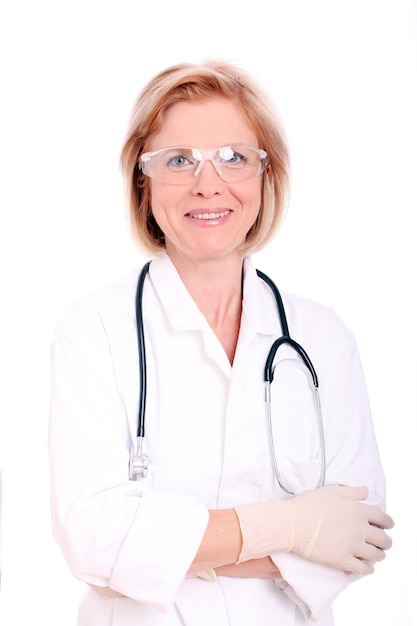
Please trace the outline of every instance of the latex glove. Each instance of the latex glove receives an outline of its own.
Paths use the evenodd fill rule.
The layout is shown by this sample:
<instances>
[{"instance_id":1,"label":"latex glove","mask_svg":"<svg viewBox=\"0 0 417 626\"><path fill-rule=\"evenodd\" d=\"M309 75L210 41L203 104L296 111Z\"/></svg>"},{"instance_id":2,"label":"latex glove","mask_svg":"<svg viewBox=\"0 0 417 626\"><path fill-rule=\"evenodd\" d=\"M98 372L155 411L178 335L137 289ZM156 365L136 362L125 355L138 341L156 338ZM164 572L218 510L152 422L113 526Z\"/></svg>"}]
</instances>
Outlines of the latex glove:
<instances>
[{"instance_id":1,"label":"latex glove","mask_svg":"<svg viewBox=\"0 0 417 626\"><path fill-rule=\"evenodd\" d=\"M367 497L369 490L365 487L333 487L325 487L296 496L290 500L265 502L235 507L239 520L243 543L238 562L265 556L275 551L292 552L304 558L345 571L363 575L373 572L372 562L382 561L385 556L385 551L391 547L392 543L390 538L383 529L393 528L394 521L379 508L359 502Z\"/></svg>"}]
</instances>

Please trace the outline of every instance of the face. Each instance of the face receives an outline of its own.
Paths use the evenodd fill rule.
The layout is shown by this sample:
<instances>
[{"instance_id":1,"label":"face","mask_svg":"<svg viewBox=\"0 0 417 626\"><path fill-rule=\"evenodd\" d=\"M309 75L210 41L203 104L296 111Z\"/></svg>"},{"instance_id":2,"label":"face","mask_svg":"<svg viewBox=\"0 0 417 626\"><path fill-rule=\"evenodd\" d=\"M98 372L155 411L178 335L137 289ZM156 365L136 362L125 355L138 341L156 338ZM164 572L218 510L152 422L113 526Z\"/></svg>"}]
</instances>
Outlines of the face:
<instances>
[{"instance_id":1,"label":"face","mask_svg":"<svg viewBox=\"0 0 417 626\"><path fill-rule=\"evenodd\" d=\"M240 258L241 254L237 249L245 240L247 233L255 221L260 208L262 175L236 183L227 183L220 178L211 162L207 161L188 185L174 185L150 178L151 203L153 214L165 237L167 252L174 261L213 259L224 259L229 256ZM196 103L186 102L177 103L168 110L161 130L153 136L146 150L153 151L172 146L187 146L208 150L231 144L244 144L259 148L257 137L249 126L239 106L223 98L217 98Z\"/></svg>"}]
</instances>

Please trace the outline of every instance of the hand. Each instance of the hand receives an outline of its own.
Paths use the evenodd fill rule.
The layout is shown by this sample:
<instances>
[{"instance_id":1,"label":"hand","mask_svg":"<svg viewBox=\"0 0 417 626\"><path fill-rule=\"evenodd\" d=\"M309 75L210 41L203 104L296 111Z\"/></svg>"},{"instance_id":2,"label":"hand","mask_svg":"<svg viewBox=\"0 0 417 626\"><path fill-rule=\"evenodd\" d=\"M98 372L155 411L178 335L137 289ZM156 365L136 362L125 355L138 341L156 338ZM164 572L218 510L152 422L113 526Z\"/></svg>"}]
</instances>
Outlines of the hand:
<instances>
[{"instance_id":1,"label":"hand","mask_svg":"<svg viewBox=\"0 0 417 626\"><path fill-rule=\"evenodd\" d=\"M238 563L268 555L275 551L292 552L304 558L339 569L357 574L371 574L374 568L370 562L381 561L385 556L385 551L391 547L391 540L384 530L394 527L393 520L379 508L359 502L367 497L369 490L365 487L322 487L285 501L274 501L240 506L235 509L239 519L243 544Z\"/></svg>"},{"instance_id":2,"label":"hand","mask_svg":"<svg viewBox=\"0 0 417 626\"><path fill-rule=\"evenodd\" d=\"M325 487L316 491L305 493L289 501L293 523L292 544L289 551L316 562L357 574L368 574L373 572L372 562L377 562L385 559L385 551L391 547L392 541L383 529L393 528L394 521L379 508L359 502L367 497L369 490L365 487L358 488L344 487Z\"/></svg>"}]
</instances>

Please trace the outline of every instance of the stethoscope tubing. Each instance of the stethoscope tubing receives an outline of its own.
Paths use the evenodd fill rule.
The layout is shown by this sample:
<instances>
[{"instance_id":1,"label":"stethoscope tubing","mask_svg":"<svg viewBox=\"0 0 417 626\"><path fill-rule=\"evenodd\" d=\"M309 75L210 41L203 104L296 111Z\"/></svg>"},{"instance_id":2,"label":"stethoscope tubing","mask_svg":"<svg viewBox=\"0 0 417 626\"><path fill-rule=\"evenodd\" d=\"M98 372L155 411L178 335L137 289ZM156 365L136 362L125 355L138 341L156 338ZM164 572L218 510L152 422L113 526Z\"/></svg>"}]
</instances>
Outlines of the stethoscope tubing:
<instances>
[{"instance_id":1,"label":"stethoscope tubing","mask_svg":"<svg viewBox=\"0 0 417 626\"><path fill-rule=\"evenodd\" d=\"M147 273L148 273L151 261L148 261L143 267L140 273L137 286L136 297L136 312L137 334L138 351L139 373L139 386L140 390L139 395L138 422L137 433L137 437L143 439L145 435L145 418L147 387L147 373L146 352L144 335L143 314L142 310L143 288Z\"/></svg>"},{"instance_id":2,"label":"stethoscope tubing","mask_svg":"<svg viewBox=\"0 0 417 626\"><path fill-rule=\"evenodd\" d=\"M282 332L282 336L275 341L271 348L266 361L264 371L264 382L272 383L274 373L273 364L276 353L279 347L284 344L290 345L299 355L310 372L312 377L314 386L318 388L319 384L317 374L310 358L307 353L301 345L291 338L289 331L285 310L280 292L274 282L265 274L261 270L256 270L257 274L271 289L275 297Z\"/></svg>"},{"instance_id":3,"label":"stethoscope tubing","mask_svg":"<svg viewBox=\"0 0 417 626\"><path fill-rule=\"evenodd\" d=\"M270 387L274 377L274 359L279 348L285 344L290 346L299 356L310 373L315 390L316 400L321 422L318 426L320 435L322 462L319 482L317 486L324 484L325 476L325 456L323 422L318 391L319 383L315 369L305 349L290 336L285 310L280 292L274 282L260 270L256 270L257 274L271 289L275 299L282 332L282 336L274 341L267 356L264 371L264 380L266 388L265 398L267 406L268 428L272 459L278 482L282 489L288 493L293 493L284 484L281 478L274 450L272 430L270 405L271 401ZM135 304L137 329L139 373L139 398L137 436L137 442L131 455L131 474L133 465L137 463L137 473L146 478L148 463L147 455L143 453L143 444L145 436L145 419L147 388L147 369L142 306L144 283L149 270L151 260L143 266L138 279Z\"/></svg>"}]
</instances>

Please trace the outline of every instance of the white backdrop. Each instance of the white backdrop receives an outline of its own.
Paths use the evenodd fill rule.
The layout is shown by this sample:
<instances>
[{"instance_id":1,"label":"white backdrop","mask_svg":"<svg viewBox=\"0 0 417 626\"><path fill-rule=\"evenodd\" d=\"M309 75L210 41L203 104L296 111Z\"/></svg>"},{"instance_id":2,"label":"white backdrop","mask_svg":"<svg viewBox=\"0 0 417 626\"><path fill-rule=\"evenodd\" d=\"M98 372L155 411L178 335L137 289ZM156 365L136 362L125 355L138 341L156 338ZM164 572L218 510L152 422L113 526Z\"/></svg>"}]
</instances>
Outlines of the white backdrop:
<instances>
[{"instance_id":1,"label":"white backdrop","mask_svg":"<svg viewBox=\"0 0 417 626\"><path fill-rule=\"evenodd\" d=\"M276 101L289 137L293 167L292 199L288 217L276 241L257 260L258 266L272 275L281 287L334 306L355 332L362 355L382 458L387 476L389 510L396 520L393 549L375 575L355 584L335 603L336 626L380 624L387 626L417 625L412 609L417 581L417 532L413 516L416 474L416 329L415 251L417 110L417 7L412 0L127 0L0 0L1 125L0 130L1 361L0 432L2 586L0 600L0 622L6 626L74 626L77 606L83 585L73 579L50 535L46 446L49 385L49 348L54 329L67 306L92 289L139 266L143 260L130 241L117 161L131 107L141 85L163 67L181 61L200 62L206 55L232 59L254 74Z\"/></svg>"}]
</instances>

